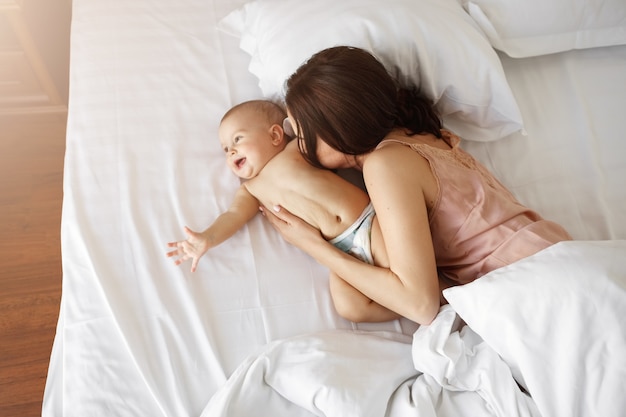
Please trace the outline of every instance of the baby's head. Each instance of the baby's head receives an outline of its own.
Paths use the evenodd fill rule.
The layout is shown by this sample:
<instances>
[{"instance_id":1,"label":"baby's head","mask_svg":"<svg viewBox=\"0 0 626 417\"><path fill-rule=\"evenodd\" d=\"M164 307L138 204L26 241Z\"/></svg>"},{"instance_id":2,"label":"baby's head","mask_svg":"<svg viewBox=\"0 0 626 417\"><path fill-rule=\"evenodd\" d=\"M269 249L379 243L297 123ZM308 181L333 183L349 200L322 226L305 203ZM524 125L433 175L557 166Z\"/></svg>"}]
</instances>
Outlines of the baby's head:
<instances>
[{"instance_id":1,"label":"baby's head","mask_svg":"<svg viewBox=\"0 0 626 417\"><path fill-rule=\"evenodd\" d=\"M248 179L255 177L271 159L285 148L288 138L284 133L282 126L286 113L280 105L268 100L252 100L237 105L230 109L222 118L218 131L219 139L225 153L229 167L239 178Z\"/></svg>"}]
</instances>

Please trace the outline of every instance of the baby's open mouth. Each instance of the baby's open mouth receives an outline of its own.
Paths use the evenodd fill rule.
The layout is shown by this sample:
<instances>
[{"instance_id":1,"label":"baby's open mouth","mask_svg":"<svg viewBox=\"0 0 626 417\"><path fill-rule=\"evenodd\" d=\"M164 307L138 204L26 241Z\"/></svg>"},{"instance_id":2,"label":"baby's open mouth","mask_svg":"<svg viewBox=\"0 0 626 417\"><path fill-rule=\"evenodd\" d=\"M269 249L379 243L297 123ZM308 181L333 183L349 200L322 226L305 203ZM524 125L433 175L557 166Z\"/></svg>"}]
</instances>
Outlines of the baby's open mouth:
<instances>
[{"instance_id":1,"label":"baby's open mouth","mask_svg":"<svg viewBox=\"0 0 626 417\"><path fill-rule=\"evenodd\" d=\"M235 165L238 169L242 167L245 164L246 158L244 157L235 161Z\"/></svg>"}]
</instances>

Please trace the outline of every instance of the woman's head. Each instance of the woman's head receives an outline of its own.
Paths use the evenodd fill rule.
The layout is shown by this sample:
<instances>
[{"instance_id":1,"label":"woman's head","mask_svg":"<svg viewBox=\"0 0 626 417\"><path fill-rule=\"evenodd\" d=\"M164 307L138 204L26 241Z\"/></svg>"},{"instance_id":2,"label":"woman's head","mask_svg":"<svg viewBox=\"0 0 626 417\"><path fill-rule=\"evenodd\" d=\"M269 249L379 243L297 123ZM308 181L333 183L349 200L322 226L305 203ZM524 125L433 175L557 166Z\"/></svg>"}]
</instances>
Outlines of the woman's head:
<instances>
[{"instance_id":1,"label":"woman's head","mask_svg":"<svg viewBox=\"0 0 626 417\"><path fill-rule=\"evenodd\" d=\"M317 155L318 137L333 149L348 155L360 155L372 151L394 127L408 128L409 133L432 133L439 137L440 122L430 103L418 95L416 90L400 89L381 63L369 53L359 48L341 46L327 49L315 54L286 81L287 92L285 102L291 117L295 120L295 128L301 138L301 150L308 161L318 166L323 166Z\"/></svg>"}]
</instances>

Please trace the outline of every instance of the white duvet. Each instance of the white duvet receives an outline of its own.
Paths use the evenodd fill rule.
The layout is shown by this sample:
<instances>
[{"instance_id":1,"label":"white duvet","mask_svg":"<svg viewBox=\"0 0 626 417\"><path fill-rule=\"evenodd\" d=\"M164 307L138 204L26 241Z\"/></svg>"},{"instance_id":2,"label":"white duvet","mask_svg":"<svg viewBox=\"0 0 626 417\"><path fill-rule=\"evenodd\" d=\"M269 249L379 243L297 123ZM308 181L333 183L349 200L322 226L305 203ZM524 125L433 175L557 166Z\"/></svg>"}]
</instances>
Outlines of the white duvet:
<instances>
[{"instance_id":1,"label":"white duvet","mask_svg":"<svg viewBox=\"0 0 626 417\"><path fill-rule=\"evenodd\" d=\"M378 417L383 416L457 416L492 415L512 417L517 416L540 416L532 400L518 388L506 363L478 336L466 326L460 328L457 316L450 306L445 306L433 324L417 331L412 345L410 340L399 340L396 335L374 333L330 332L304 336L273 343L259 355L245 362L214 397L202 416L338 416Z\"/></svg>"},{"instance_id":2,"label":"white duvet","mask_svg":"<svg viewBox=\"0 0 626 417\"><path fill-rule=\"evenodd\" d=\"M312 334L274 342L244 362L215 395L202 413L202 417L223 416L391 416L545 416L623 416L626 409L624 390L626 372L626 241L562 242L531 257L496 271L470 284L445 291L450 303L443 307L432 324L418 329L411 339L394 333L337 331Z\"/></svg>"}]
</instances>

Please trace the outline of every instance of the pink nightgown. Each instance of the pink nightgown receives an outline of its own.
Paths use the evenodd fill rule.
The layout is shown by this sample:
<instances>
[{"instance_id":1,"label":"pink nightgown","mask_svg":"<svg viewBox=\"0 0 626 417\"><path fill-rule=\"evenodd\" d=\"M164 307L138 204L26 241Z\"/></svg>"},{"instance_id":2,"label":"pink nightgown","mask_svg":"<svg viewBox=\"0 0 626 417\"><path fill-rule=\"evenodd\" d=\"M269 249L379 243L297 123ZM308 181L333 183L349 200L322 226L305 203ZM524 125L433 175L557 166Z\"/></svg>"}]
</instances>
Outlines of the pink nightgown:
<instances>
[{"instance_id":1,"label":"pink nightgown","mask_svg":"<svg viewBox=\"0 0 626 417\"><path fill-rule=\"evenodd\" d=\"M429 213L430 226L439 274L451 284L465 284L491 271L533 254L557 242L572 239L567 231L556 223L543 219L535 212L519 203L510 191L503 186L483 165L459 147L460 138L450 132L442 130L443 138L452 148L446 150L424 144L405 142L395 139L387 139L380 143L378 148L390 143L400 143L410 147L428 160L439 187L439 195Z\"/></svg>"}]
</instances>

